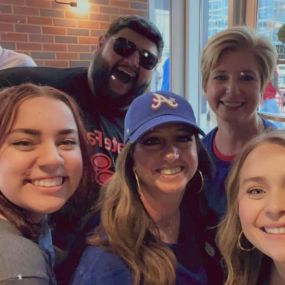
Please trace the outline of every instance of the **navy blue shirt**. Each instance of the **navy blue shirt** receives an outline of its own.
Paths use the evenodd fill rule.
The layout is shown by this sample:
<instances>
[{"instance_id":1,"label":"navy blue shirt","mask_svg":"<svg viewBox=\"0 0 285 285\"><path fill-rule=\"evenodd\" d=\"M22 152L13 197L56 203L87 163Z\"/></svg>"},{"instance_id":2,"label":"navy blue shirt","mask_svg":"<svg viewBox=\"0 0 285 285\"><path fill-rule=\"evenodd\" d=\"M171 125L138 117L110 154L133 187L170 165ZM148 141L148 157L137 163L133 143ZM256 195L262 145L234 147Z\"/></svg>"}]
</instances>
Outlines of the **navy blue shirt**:
<instances>
[{"instance_id":1,"label":"navy blue shirt","mask_svg":"<svg viewBox=\"0 0 285 285\"><path fill-rule=\"evenodd\" d=\"M216 133L218 128L215 128L207 134L203 139L203 143L207 150L213 162L215 170L212 179L205 179L204 184L205 197L206 197L208 204L210 208L213 212L215 214L217 223L224 214L226 207L226 198L225 187L224 183L230 169L231 161L226 161L221 159L216 156L213 150L213 144ZM263 120L263 124L265 129L273 129L271 130L278 128L274 124L267 120Z\"/></svg>"}]
</instances>

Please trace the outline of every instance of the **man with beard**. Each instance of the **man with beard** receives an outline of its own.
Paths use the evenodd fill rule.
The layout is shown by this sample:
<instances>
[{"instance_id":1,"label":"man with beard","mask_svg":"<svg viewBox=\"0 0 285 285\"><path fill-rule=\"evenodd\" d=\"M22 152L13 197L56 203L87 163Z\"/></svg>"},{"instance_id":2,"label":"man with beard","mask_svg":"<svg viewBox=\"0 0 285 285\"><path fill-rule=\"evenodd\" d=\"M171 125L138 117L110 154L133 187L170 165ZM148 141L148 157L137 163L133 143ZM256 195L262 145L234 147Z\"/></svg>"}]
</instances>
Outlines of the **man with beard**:
<instances>
[{"instance_id":1,"label":"man with beard","mask_svg":"<svg viewBox=\"0 0 285 285\"><path fill-rule=\"evenodd\" d=\"M74 98L82 109L91 153L91 161L95 176L91 191L95 194L90 196L89 200L92 204L96 198L97 191L113 174L116 157L123 147L123 129L125 113L131 101L145 91L150 84L152 72L161 56L163 45L162 36L157 27L147 20L138 16L132 15L117 18L110 26L106 34L100 37L95 56L88 69L84 67L68 68L34 67L20 67L0 71L0 87L15 85L25 82L30 82L41 85L49 85L66 92ZM53 234L54 244L61 249L69 248L76 238L74 233L82 214L78 209L75 216L68 215L64 212L54 216L55 228ZM56 272L59 279L58 284L63 284L62 278L67 279L69 274L66 267L59 266ZM76 245L78 252L80 247L77 240ZM71 265L67 265L70 271ZM85 205L85 210L89 207Z\"/></svg>"}]
</instances>

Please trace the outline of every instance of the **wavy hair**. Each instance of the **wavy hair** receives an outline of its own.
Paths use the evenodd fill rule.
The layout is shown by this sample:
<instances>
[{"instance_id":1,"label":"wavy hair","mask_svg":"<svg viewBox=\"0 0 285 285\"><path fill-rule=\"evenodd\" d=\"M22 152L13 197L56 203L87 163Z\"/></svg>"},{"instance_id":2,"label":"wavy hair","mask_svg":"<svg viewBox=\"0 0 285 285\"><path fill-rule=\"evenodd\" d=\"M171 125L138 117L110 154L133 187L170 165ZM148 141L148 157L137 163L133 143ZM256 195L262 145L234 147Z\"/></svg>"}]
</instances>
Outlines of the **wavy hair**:
<instances>
[{"instance_id":1,"label":"wavy hair","mask_svg":"<svg viewBox=\"0 0 285 285\"><path fill-rule=\"evenodd\" d=\"M236 158L227 177L225 186L227 198L227 210L225 215L219 226L217 237L217 244L223 256L227 271L227 277L225 285L257 285L258 276L260 272L260 268L263 261L264 256L260 251L256 249L249 252L241 250L238 246L238 239L239 235L242 230L238 212L238 197L240 173L242 167L249 154L258 146L264 143L271 143L280 145L285 147L285 130L275 130L273 131L265 132L249 141L244 147L243 149Z\"/></svg>"},{"instance_id":2,"label":"wavy hair","mask_svg":"<svg viewBox=\"0 0 285 285\"><path fill-rule=\"evenodd\" d=\"M101 246L122 258L132 271L133 284L158 285L171 285L175 284L175 279L176 259L171 249L160 240L158 229L154 222L145 209L138 192L138 187L133 170L133 153L135 144L128 143L124 148L118 157L116 165L116 171L106 186L101 189L97 207L101 215L101 224L89 238L88 241L91 245ZM208 155L196 134L197 149L199 160L198 167L204 175L210 173L210 164ZM199 174L194 176L188 184L183 199L187 197L188 193L200 191L201 185Z\"/></svg>"},{"instance_id":3,"label":"wavy hair","mask_svg":"<svg viewBox=\"0 0 285 285\"><path fill-rule=\"evenodd\" d=\"M252 30L245 26L234 26L218 33L211 37L203 49L202 53L200 66L202 78L202 86L205 90L212 69L217 65L222 55L227 51L234 51L247 50L251 51L257 62L259 74L261 79L261 89L263 89L266 83L270 81L275 66L277 62L277 52L275 48L267 38L258 35Z\"/></svg>"},{"instance_id":4,"label":"wavy hair","mask_svg":"<svg viewBox=\"0 0 285 285\"><path fill-rule=\"evenodd\" d=\"M84 126L80 114L80 112L74 100L65 93L49 86L37 86L30 83L26 83L20 85L6 88L1 90L0 95L0 149L5 141L15 122L18 110L23 102L29 99L39 97L46 97L61 101L71 110L78 129L80 146L83 160L83 176L78 187L79 191L76 190L75 194L70 198L65 207L66 211L68 209L71 216L75 210L80 212L80 207L83 207L84 203L88 195L88 185L92 178L90 162ZM26 237L35 240L39 234L40 226L32 221L27 211L10 202L2 193L0 188L0 214L6 218Z\"/></svg>"}]
</instances>

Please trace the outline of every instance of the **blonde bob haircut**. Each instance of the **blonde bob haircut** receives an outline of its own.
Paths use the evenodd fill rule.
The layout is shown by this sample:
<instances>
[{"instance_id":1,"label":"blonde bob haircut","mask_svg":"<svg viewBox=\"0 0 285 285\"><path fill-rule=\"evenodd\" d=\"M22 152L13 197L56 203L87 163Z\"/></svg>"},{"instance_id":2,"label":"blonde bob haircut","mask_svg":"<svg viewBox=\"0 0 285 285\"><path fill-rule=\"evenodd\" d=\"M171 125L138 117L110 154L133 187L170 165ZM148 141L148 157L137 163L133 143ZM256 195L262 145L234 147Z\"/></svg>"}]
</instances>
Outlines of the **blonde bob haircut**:
<instances>
[{"instance_id":1,"label":"blonde bob haircut","mask_svg":"<svg viewBox=\"0 0 285 285\"><path fill-rule=\"evenodd\" d=\"M235 26L220 32L211 37L205 46L202 52L200 68L201 68L202 84L203 89L205 90L209 79L210 73L218 63L224 53L228 51L237 51L246 50L251 52L255 58L258 65L258 69L261 80L261 91L265 87L266 83L270 81L275 66L277 61L277 51L270 41L263 37L258 35L252 30L245 26ZM244 58L245 62L248 59Z\"/></svg>"},{"instance_id":2,"label":"blonde bob haircut","mask_svg":"<svg viewBox=\"0 0 285 285\"><path fill-rule=\"evenodd\" d=\"M265 132L249 141L236 158L226 179L227 211L221 223L220 223L217 235L217 244L223 256L227 271L227 277L225 285L257 285L257 282L260 271L261 265L266 257L257 249L249 251L242 251L238 246L238 241L239 235L242 230L238 212L238 202L239 182L241 169L248 155L258 146L265 143L269 143L281 145L285 148L285 130L275 130L273 131Z\"/></svg>"}]
</instances>

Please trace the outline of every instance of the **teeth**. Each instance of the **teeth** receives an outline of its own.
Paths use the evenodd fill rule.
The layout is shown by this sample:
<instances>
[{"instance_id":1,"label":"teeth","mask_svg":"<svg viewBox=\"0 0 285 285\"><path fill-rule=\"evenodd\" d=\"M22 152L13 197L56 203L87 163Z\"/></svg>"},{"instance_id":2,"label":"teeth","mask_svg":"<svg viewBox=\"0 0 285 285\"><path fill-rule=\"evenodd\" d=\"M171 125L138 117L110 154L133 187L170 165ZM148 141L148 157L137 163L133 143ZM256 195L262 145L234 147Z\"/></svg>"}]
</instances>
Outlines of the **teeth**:
<instances>
[{"instance_id":1,"label":"teeth","mask_svg":"<svg viewBox=\"0 0 285 285\"><path fill-rule=\"evenodd\" d=\"M63 181L63 177L57 177L55 178L43 179L39 179L31 181L32 184L39 187L53 187L57 186L62 185Z\"/></svg>"},{"instance_id":2,"label":"teeth","mask_svg":"<svg viewBox=\"0 0 285 285\"><path fill-rule=\"evenodd\" d=\"M180 167L177 167L173 168L164 168L160 170L160 173L163 175L171 175L176 174L180 172L182 168Z\"/></svg>"},{"instance_id":3,"label":"teeth","mask_svg":"<svg viewBox=\"0 0 285 285\"><path fill-rule=\"evenodd\" d=\"M272 234L285 234L285 227L273 227L275 228L271 227L266 227L264 228L265 232Z\"/></svg>"}]
</instances>

